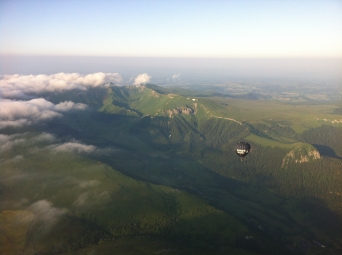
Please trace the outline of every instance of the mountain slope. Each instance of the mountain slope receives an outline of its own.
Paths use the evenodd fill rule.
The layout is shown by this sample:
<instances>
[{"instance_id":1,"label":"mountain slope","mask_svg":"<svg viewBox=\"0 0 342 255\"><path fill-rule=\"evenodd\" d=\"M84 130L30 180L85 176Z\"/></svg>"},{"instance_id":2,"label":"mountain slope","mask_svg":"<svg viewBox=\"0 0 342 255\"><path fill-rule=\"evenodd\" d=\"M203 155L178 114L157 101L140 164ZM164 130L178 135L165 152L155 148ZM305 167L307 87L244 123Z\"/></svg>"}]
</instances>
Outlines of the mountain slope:
<instances>
[{"instance_id":1,"label":"mountain slope","mask_svg":"<svg viewBox=\"0 0 342 255\"><path fill-rule=\"evenodd\" d=\"M228 214L207 204L204 200L181 190L135 180L124 175L104 164L77 154L59 150L52 144L42 147L42 143L34 152L29 152L25 147L20 150L22 160L16 161L12 160L16 151L9 151L1 157L2 165L0 173L2 183L6 188L1 191L1 202L0 225L1 254L13 254L17 251L22 251L26 254L52 253L78 249L87 246L96 244L101 240L139 235L144 236L149 235L163 237L173 240L170 244L178 250L182 241L191 240L183 244L196 248L196 243L206 240L209 246L222 244L234 248L235 237L248 232L246 227ZM208 235L212 241L207 240ZM17 231L13 232L14 227Z\"/></svg>"},{"instance_id":2,"label":"mountain slope","mask_svg":"<svg viewBox=\"0 0 342 255\"><path fill-rule=\"evenodd\" d=\"M140 243L139 238L147 240L141 251L159 252L149 245L161 242L170 253L201 254L218 254L224 252L236 254L290 254L303 251L305 243L310 243L310 251L314 254L333 254L341 248L342 234L338 226L342 224L341 177L342 161L338 158L339 146L333 139L341 130L338 123L330 123L329 133L321 132L320 123L310 109L268 102L240 100L229 98L215 98L185 97L154 85L123 87L107 86L91 90L42 95L56 104L67 100L88 105L87 110L63 113L63 117L21 129L7 129L1 138L7 144L1 145L0 192L1 220L12 222L16 215L37 213L37 208L45 208L45 212L55 212L60 222L49 235L43 235L41 231L44 224L39 221L21 226L20 236L16 245L7 237L13 234L0 228L0 239L6 249L24 249L33 254L47 249L51 254L69 250L69 254L79 254L83 252L100 252L103 247L122 248L126 245L127 252L131 247L130 237ZM233 150L235 143L245 140L253 146L248 156L241 162ZM330 147L336 154L322 154L320 145ZM82 249L91 244L100 244L98 249ZM62 239L58 236L69 229L69 233ZM289 114L284 114L284 110L293 109ZM113 242L113 238L120 238L121 242ZM317 242L328 247L323 249Z\"/></svg>"}]
</instances>

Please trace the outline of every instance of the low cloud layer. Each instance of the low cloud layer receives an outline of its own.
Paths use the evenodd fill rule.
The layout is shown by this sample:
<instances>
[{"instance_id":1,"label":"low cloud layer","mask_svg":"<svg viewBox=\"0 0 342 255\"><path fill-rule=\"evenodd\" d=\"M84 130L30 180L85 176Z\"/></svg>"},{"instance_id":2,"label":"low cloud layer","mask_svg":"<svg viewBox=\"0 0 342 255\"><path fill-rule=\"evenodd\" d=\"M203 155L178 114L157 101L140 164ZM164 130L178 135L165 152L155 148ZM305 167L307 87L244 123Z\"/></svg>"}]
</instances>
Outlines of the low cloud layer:
<instances>
[{"instance_id":1,"label":"low cloud layer","mask_svg":"<svg viewBox=\"0 0 342 255\"><path fill-rule=\"evenodd\" d=\"M151 76L146 73L142 73L144 74L139 74L135 79L133 85L138 85L145 84L149 82L151 78Z\"/></svg>"},{"instance_id":2,"label":"low cloud layer","mask_svg":"<svg viewBox=\"0 0 342 255\"><path fill-rule=\"evenodd\" d=\"M59 112L63 112L75 109L76 110L83 110L87 108L86 104L75 103L68 101L60 103L56 105L42 98L38 98L27 101L18 101L6 99L0 99L0 128L11 127L22 127L22 126L34 124L40 121L50 120L51 119L62 116L63 115Z\"/></svg>"},{"instance_id":3,"label":"low cloud layer","mask_svg":"<svg viewBox=\"0 0 342 255\"><path fill-rule=\"evenodd\" d=\"M96 87L111 82L118 84L122 83L122 77L117 73L104 73L100 72L95 74L82 75L78 73L59 73L51 75L47 75L43 74L39 75L4 75L0 76L0 97L5 98L24 98L28 94L38 94L44 92L56 92L76 89L85 90L91 87Z\"/></svg>"}]
</instances>

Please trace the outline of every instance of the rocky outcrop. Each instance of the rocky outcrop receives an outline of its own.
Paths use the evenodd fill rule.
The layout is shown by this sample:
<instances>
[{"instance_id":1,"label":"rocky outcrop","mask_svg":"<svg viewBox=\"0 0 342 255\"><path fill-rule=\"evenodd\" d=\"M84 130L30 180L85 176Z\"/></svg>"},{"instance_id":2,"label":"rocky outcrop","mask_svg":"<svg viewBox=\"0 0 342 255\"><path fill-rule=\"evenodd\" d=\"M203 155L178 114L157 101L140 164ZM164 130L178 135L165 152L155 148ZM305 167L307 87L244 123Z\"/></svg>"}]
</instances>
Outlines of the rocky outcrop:
<instances>
[{"instance_id":1,"label":"rocky outcrop","mask_svg":"<svg viewBox=\"0 0 342 255\"><path fill-rule=\"evenodd\" d=\"M316 148L309 144L302 143L298 143L294 146L296 147L290 151L284 158L282 162L282 166L283 168L288 166L288 164L293 162L296 163L302 163L320 159L321 157L319 152Z\"/></svg>"},{"instance_id":2,"label":"rocky outcrop","mask_svg":"<svg viewBox=\"0 0 342 255\"><path fill-rule=\"evenodd\" d=\"M189 107L181 106L179 106L174 109L168 110L166 112L169 117L172 117L174 115L181 114L185 114L189 115L190 114L194 114L195 112L195 110Z\"/></svg>"}]
</instances>

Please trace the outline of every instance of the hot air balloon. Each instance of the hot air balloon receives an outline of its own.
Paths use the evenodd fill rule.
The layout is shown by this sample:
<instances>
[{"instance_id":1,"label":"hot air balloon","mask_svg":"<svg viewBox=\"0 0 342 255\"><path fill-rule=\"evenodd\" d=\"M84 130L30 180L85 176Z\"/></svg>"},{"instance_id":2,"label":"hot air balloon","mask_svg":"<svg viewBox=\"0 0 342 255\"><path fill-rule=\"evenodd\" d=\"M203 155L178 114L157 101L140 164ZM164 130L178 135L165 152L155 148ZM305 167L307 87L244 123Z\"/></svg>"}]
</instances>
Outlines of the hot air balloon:
<instances>
[{"instance_id":1,"label":"hot air balloon","mask_svg":"<svg viewBox=\"0 0 342 255\"><path fill-rule=\"evenodd\" d=\"M234 150L238 156L239 156L241 160L248 154L251 148L250 144L246 142L240 142L234 146Z\"/></svg>"}]
</instances>

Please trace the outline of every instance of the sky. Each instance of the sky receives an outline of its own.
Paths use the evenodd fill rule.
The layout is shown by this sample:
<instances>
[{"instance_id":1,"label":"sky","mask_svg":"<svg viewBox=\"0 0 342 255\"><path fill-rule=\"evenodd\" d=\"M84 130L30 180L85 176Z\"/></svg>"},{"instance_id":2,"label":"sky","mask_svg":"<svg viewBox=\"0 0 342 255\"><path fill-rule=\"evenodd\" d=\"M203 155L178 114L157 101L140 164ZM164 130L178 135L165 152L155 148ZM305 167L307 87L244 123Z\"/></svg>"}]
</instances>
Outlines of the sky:
<instances>
[{"instance_id":1,"label":"sky","mask_svg":"<svg viewBox=\"0 0 342 255\"><path fill-rule=\"evenodd\" d=\"M192 1L162 0L164 1L150 0L103 1L71 0L50 1L40 0L0 0L0 55L79 56L142 57L209 58L342 58L342 0L309 0L291 1L262 0L250 1L246 0L236 1L202 0Z\"/></svg>"},{"instance_id":2,"label":"sky","mask_svg":"<svg viewBox=\"0 0 342 255\"><path fill-rule=\"evenodd\" d=\"M138 75L146 75L153 84L164 84L170 81L195 82L207 80L224 81L235 78L273 78L330 79L342 81L342 0L221 0L161 0L133 0L117 1L61 0L57 1L35 0L0 0L0 75L7 74L36 75L40 74L51 75L61 73L76 73L84 75L98 73L118 73L123 80L122 84L133 84Z\"/></svg>"}]
</instances>

